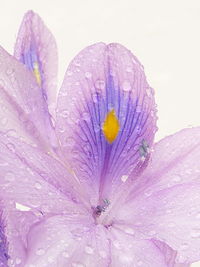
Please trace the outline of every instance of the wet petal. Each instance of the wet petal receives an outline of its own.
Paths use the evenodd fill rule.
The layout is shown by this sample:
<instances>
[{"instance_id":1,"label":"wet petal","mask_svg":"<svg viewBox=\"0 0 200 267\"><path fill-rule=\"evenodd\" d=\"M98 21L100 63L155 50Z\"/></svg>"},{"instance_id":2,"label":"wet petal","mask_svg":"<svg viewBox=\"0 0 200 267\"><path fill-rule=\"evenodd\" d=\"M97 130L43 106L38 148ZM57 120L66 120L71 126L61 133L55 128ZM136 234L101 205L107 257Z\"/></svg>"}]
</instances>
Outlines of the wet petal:
<instances>
[{"instance_id":1,"label":"wet petal","mask_svg":"<svg viewBox=\"0 0 200 267\"><path fill-rule=\"evenodd\" d=\"M40 144L41 149L49 149L50 143L54 146L55 145L54 134L48 111L43 100L42 93L33 76L27 68L13 57L8 54L3 48L0 48L0 103L1 107L0 114L0 131L7 131L9 135L14 135L21 136L30 142Z\"/></svg>"},{"instance_id":2,"label":"wet petal","mask_svg":"<svg viewBox=\"0 0 200 267\"><path fill-rule=\"evenodd\" d=\"M147 167L140 178L135 185L129 197L132 198L138 193L143 191L145 195L149 195L154 192L166 188L172 187L176 185L190 182L200 177L200 168L199 164L200 158L200 127L195 127L182 130L175 134L167 137L158 142L154 147L154 151Z\"/></svg>"},{"instance_id":3,"label":"wet petal","mask_svg":"<svg viewBox=\"0 0 200 267\"><path fill-rule=\"evenodd\" d=\"M116 44L111 44L107 45L100 43L89 47L84 50L73 60L68 69L59 96L57 114L57 131L66 160L87 189L89 193L96 192L97 198L100 191L100 198L107 198L111 190L110 185L113 184L112 192L119 184L124 183L129 174L134 170L137 172L142 170L148 161L150 149L152 144L155 131L155 109L153 93L146 80L142 66L134 56L127 49L120 45ZM97 200L90 200L96 205Z\"/></svg>"},{"instance_id":4,"label":"wet petal","mask_svg":"<svg viewBox=\"0 0 200 267\"><path fill-rule=\"evenodd\" d=\"M141 177L137 181L129 197L125 203L119 207L115 219L120 221L124 221L132 226L136 231L144 233L151 238L157 238L166 242L172 248L178 252L178 262L188 264L200 259L198 250L199 244L198 231L199 227L199 223L198 219L200 199L199 192L199 183L200 171L199 167L200 153L200 127L195 128L186 129L172 136L166 138L159 142L156 146L149 165Z\"/></svg>"},{"instance_id":5,"label":"wet petal","mask_svg":"<svg viewBox=\"0 0 200 267\"><path fill-rule=\"evenodd\" d=\"M28 255L26 267L33 265L38 267L45 266L53 267L55 266L64 267L69 266L76 267L109 266L110 259L108 255L109 251L109 242L106 238L104 228L103 226L98 226L92 225L88 217L77 217L72 214L67 217L61 216L57 216L51 217L32 228L27 239L27 247Z\"/></svg>"},{"instance_id":6,"label":"wet petal","mask_svg":"<svg viewBox=\"0 0 200 267\"><path fill-rule=\"evenodd\" d=\"M5 136L1 136L0 143L0 152L1 150L0 159L0 193L2 198L8 200L12 200L18 203L26 206L32 210L45 214L51 212L55 213L60 212L67 212L70 210L76 210L76 209L84 211L83 204L78 197L79 195L74 189L73 178L62 165L50 156L43 153L39 150L28 145L13 138L6 138Z\"/></svg>"},{"instance_id":7,"label":"wet petal","mask_svg":"<svg viewBox=\"0 0 200 267\"><path fill-rule=\"evenodd\" d=\"M44 24L40 17L32 11L28 11L25 15L22 22L15 47L15 57L27 66L29 70L33 73L36 79L42 90L43 97L47 102L49 106L50 111L53 113L55 109L56 97L57 62L57 49L55 39L51 33Z\"/></svg>"},{"instance_id":8,"label":"wet petal","mask_svg":"<svg viewBox=\"0 0 200 267\"><path fill-rule=\"evenodd\" d=\"M138 200L135 205L131 205L134 211L135 217L127 214L125 216L125 209L121 214L121 215L127 223L133 223L140 222L140 226L137 226L138 230L144 233L151 238L162 240L168 244L173 249L177 252L177 262L188 264L200 260L199 250L200 242L200 230L199 226L200 214L200 197L199 193L200 189L200 185L199 180L195 182L187 184L177 185L168 189L164 189L149 196L140 201Z\"/></svg>"},{"instance_id":9,"label":"wet petal","mask_svg":"<svg viewBox=\"0 0 200 267\"><path fill-rule=\"evenodd\" d=\"M165 255L161 253L160 249L152 241L146 240L138 240L134 238L135 237L128 233L123 233L122 231L116 230L111 228L111 262L112 262L111 266L114 267L127 266L125 267L139 266L150 267L154 266L159 267L170 267L169 262L166 262ZM173 253L171 255L173 258Z\"/></svg>"}]
</instances>

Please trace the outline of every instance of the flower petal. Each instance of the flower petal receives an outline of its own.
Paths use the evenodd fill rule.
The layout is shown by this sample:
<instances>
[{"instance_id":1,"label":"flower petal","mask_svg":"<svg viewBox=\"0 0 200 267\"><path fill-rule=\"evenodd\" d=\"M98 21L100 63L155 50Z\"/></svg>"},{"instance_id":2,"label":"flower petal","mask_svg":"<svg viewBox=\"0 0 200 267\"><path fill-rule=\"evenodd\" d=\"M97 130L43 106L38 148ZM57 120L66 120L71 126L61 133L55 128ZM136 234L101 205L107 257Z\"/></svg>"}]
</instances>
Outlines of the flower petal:
<instances>
[{"instance_id":1,"label":"flower petal","mask_svg":"<svg viewBox=\"0 0 200 267\"><path fill-rule=\"evenodd\" d=\"M43 214L52 213L67 212L71 210L77 210L84 211L84 207L82 202L80 202L79 193L75 189L75 184L73 184L73 178L61 164L50 156L43 153L38 149L19 141L15 138L6 138L5 136L1 136L0 141L0 185L1 198L8 200L12 200L26 206L35 211Z\"/></svg>"},{"instance_id":2,"label":"flower petal","mask_svg":"<svg viewBox=\"0 0 200 267\"><path fill-rule=\"evenodd\" d=\"M0 114L0 131L8 131L11 135L15 134L35 143L40 144L40 147L44 149L49 149L49 144L55 145L54 131L51 125L50 117L42 96L42 93L33 76L27 68L13 57L8 54L3 48L0 48L0 103L1 107Z\"/></svg>"},{"instance_id":3,"label":"flower petal","mask_svg":"<svg viewBox=\"0 0 200 267\"><path fill-rule=\"evenodd\" d=\"M165 242L173 249L178 252L178 261L187 264L199 260L200 258L198 249L200 240L198 237L200 205L200 194L199 196L200 185L199 181L200 173L199 163L200 159L200 127L183 130L160 141L156 146L150 162L148 166L141 176L137 181L126 202L119 207L115 219L131 225L137 232L145 234L149 238L156 238Z\"/></svg>"},{"instance_id":4,"label":"flower petal","mask_svg":"<svg viewBox=\"0 0 200 267\"><path fill-rule=\"evenodd\" d=\"M166 243L177 252L177 262L188 264L200 260L199 250L200 242L200 230L199 226L200 214L200 182L198 181L192 183L177 185L168 189L164 189L151 195L140 201L136 202L135 206L131 205L134 210L135 218L131 218L127 215L124 219L128 223L140 222L140 226L137 226L138 230L146 234L149 238L153 238L164 241Z\"/></svg>"},{"instance_id":5,"label":"flower petal","mask_svg":"<svg viewBox=\"0 0 200 267\"><path fill-rule=\"evenodd\" d=\"M162 267L170 267L173 265L169 265L169 262L166 262L165 255L161 253L161 251L152 241L148 240L138 240L133 236L128 233L124 233L116 229L111 229L111 233L112 237L111 242L111 262L112 262L111 266L114 267L126 266L127 267L138 266L153 267L151 266ZM173 257L173 252L171 256Z\"/></svg>"},{"instance_id":6,"label":"flower petal","mask_svg":"<svg viewBox=\"0 0 200 267\"><path fill-rule=\"evenodd\" d=\"M29 70L32 71L38 83L41 87L43 96L48 105L51 112L55 112L56 94L57 64L57 52L56 41L51 33L44 24L40 17L32 11L28 11L25 15L22 22L19 32L15 48L14 56L28 67Z\"/></svg>"},{"instance_id":7,"label":"flower petal","mask_svg":"<svg viewBox=\"0 0 200 267\"><path fill-rule=\"evenodd\" d=\"M195 127L182 130L175 134L167 137L158 142L154 147L154 151L147 167L140 178L135 185L130 195L130 198L134 197L139 191L145 191L145 195L149 195L154 192L166 188L172 187L176 185L190 182L200 177L200 168L199 164L200 158L200 127Z\"/></svg>"},{"instance_id":8,"label":"flower petal","mask_svg":"<svg viewBox=\"0 0 200 267\"><path fill-rule=\"evenodd\" d=\"M84 217L78 217L73 214L69 216L54 216L32 227L27 239L27 247L28 255L26 267L33 265L39 267L46 266L53 267L57 266L62 267L70 266L75 267L110 266L109 263L110 259L108 255L109 251L109 243L105 236L103 226L99 226L91 225L88 216Z\"/></svg>"},{"instance_id":9,"label":"flower petal","mask_svg":"<svg viewBox=\"0 0 200 267\"><path fill-rule=\"evenodd\" d=\"M87 182L88 192L96 192L97 198L100 190L100 197L107 197L110 193L111 185L115 188L123 182L133 170L141 170L148 160L150 147L151 147L155 131L155 109L153 93L146 80L142 66L134 56L125 48L118 44L111 44L107 45L99 43L86 48L73 60L68 69L59 95L57 115L57 131L66 160L77 175L80 180Z\"/></svg>"}]
</instances>

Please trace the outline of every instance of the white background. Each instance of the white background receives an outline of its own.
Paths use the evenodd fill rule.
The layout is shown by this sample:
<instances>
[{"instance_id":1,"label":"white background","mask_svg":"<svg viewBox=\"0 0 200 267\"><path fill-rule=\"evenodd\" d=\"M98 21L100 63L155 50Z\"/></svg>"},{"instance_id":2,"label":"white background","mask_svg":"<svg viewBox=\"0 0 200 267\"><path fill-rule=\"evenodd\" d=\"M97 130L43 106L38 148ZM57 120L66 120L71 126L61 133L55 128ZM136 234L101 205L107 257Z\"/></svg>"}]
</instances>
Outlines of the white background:
<instances>
[{"instance_id":1,"label":"white background","mask_svg":"<svg viewBox=\"0 0 200 267\"><path fill-rule=\"evenodd\" d=\"M0 0L0 44L11 53L12 53L17 31L23 15L27 10L32 9L40 15L51 30L56 38L59 50L59 78L61 82L63 76L66 68L69 62L82 48L96 42L102 41L107 43L112 42L118 42L129 48L137 56L144 66L148 80L151 86L155 88L159 119L158 123L159 131L156 136L157 140L167 135L189 126L195 126L200 125L200 29L200 1L168 0L169 1L155 0L136 0L69 0L45 0L36 0L32 1L24 0L13 1L9 0ZM194 266L200 266L197 262Z\"/></svg>"}]
</instances>

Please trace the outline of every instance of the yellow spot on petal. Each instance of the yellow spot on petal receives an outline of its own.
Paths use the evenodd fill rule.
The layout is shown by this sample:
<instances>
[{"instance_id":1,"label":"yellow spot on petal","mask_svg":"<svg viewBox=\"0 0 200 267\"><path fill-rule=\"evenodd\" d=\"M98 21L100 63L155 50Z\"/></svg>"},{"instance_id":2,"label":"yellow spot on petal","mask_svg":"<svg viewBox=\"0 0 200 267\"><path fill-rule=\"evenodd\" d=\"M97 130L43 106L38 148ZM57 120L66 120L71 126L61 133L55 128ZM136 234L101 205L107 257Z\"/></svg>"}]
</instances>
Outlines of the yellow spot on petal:
<instances>
[{"instance_id":1,"label":"yellow spot on petal","mask_svg":"<svg viewBox=\"0 0 200 267\"><path fill-rule=\"evenodd\" d=\"M34 62L33 67L34 74L36 78L38 84L41 85L41 77L38 63L36 62Z\"/></svg>"},{"instance_id":2,"label":"yellow spot on petal","mask_svg":"<svg viewBox=\"0 0 200 267\"><path fill-rule=\"evenodd\" d=\"M109 112L108 112L102 127L103 132L106 139L110 144L113 143L117 136L119 132L120 126L118 119L115 114L115 113L114 109Z\"/></svg>"}]
</instances>

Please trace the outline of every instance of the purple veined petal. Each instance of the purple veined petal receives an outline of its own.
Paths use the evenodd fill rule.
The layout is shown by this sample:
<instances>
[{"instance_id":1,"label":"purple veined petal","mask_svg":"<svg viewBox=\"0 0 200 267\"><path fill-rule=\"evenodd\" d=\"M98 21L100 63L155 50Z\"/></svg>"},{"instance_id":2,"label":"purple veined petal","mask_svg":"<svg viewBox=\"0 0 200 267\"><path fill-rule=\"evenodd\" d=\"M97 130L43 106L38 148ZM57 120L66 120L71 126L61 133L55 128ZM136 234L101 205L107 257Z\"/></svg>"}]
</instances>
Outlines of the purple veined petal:
<instances>
[{"instance_id":1,"label":"purple veined petal","mask_svg":"<svg viewBox=\"0 0 200 267\"><path fill-rule=\"evenodd\" d=\"M24 267L26 258L26 236L29 230L30 225L38 222L39 218L30 212L25 212L27 211L21 212L15 209L15 204L11 201L6 200L6 201L2 200L0 206L1 206L0 235L1 240L0 245L0 266L4 267L13 266Z\"/></svg>"},{"instance_id":2,"label":"purple veined petal","mask_svg":"<svg viewBox=\"0 0 200 267\"><path fill-rule=\"evenodd\" d=\"M3 214L3 208L1 204L0 206L0 266L8 267L9 254L8 251L8 242L6 234L5 224L5 220Z\"/></svg>"},{"instance_id":3,"label":"purple veined petal","mask_svg":"<svg viewBox=\"0 0 200 267\"><path fill-rule=\"evenodd\" d=\"M43 215L50 213L66 213L70 211L79 212L79 213L86 212L86 209L83 205L83 201L80 202L80 198L77 197L82 194L75 190L75 184L73 184L73 178L62 165L49 155L47 155L39 150L28 145L13 138L6 139L6 136L1 136L0 141L0 194L2 199L8 201L13 201L22 205L28 208L28 210L32 210Z\"/></svg>"},{"instance_id":4,"label":"purple veined petal","mask_svg":"<svg viewBox=\"0 0 200 267\"><path fill-rule=\"evenodd\" d=\"M14 56L28 67L28 68L34 75L37 81L41 88L43 97L47 103L51 114L54 115L55 110L56 96L57 91L56 87L57 77L57 64L58 66L57 48L55 39L50 31L46 27L41 19L37 14L32 11L28 11L25 15L22 22L18 35L15 47Z\"/></svg>"},{"instance_id":5,"label":"purple veined petal","mask_svg":"<svg viewBox=\"0 0 200 267\"><path fill-rule=\"evenodd\" d=\"M88 216L76 218L76 215L71 214L70 216L53 216L32 227L27 237L27 249L28 253L27 262L27 266L43 266L47 264L49 267L53 267L57 266L62 267L70 266L77 267L102 266L110 266L109 243L106 237L105 228L100 225L97 227L88 220Z\"/></svg>"},{"instance_id":6,"label":"purple veined petal","mask_svg":"<svg viewBox=\"0 0 200 267\"><path fill-rule=\"evenodd\" d=\"M142 65L138 61L127 49L118 44L112 44L106 45L102 43L98 43L87 48L77 55L68 68L58 99L57 116L57 123L56 128L65 158L77 175L90 194L95 192L96 196L96 200L91 200L95 205L98 201L98 197L103 198L108 198L117 187L125 182L129 175L134 169L138 173L146 165L156 128L155 106L153 92L146 80Z\"/></svg>"},{"instance_id":7,"label":"purple veined petal","mask_svg":"<svg viewBox=\"0 0 200 267\"><path fill-rule=\"evenodd\" d=\"M50 144L54 148L56 145L56 141L54 135L54 131L51 124L50 117L42 96L42 93L33 76L22 63L18 62L14 57L10 55L2 48L0 48L0 103L1 107L0 114L0 131L6 132L10 135L15 135L20 136L29 142L36 143L44 150L51 150Z\"/></svg>"}]
</instances>

